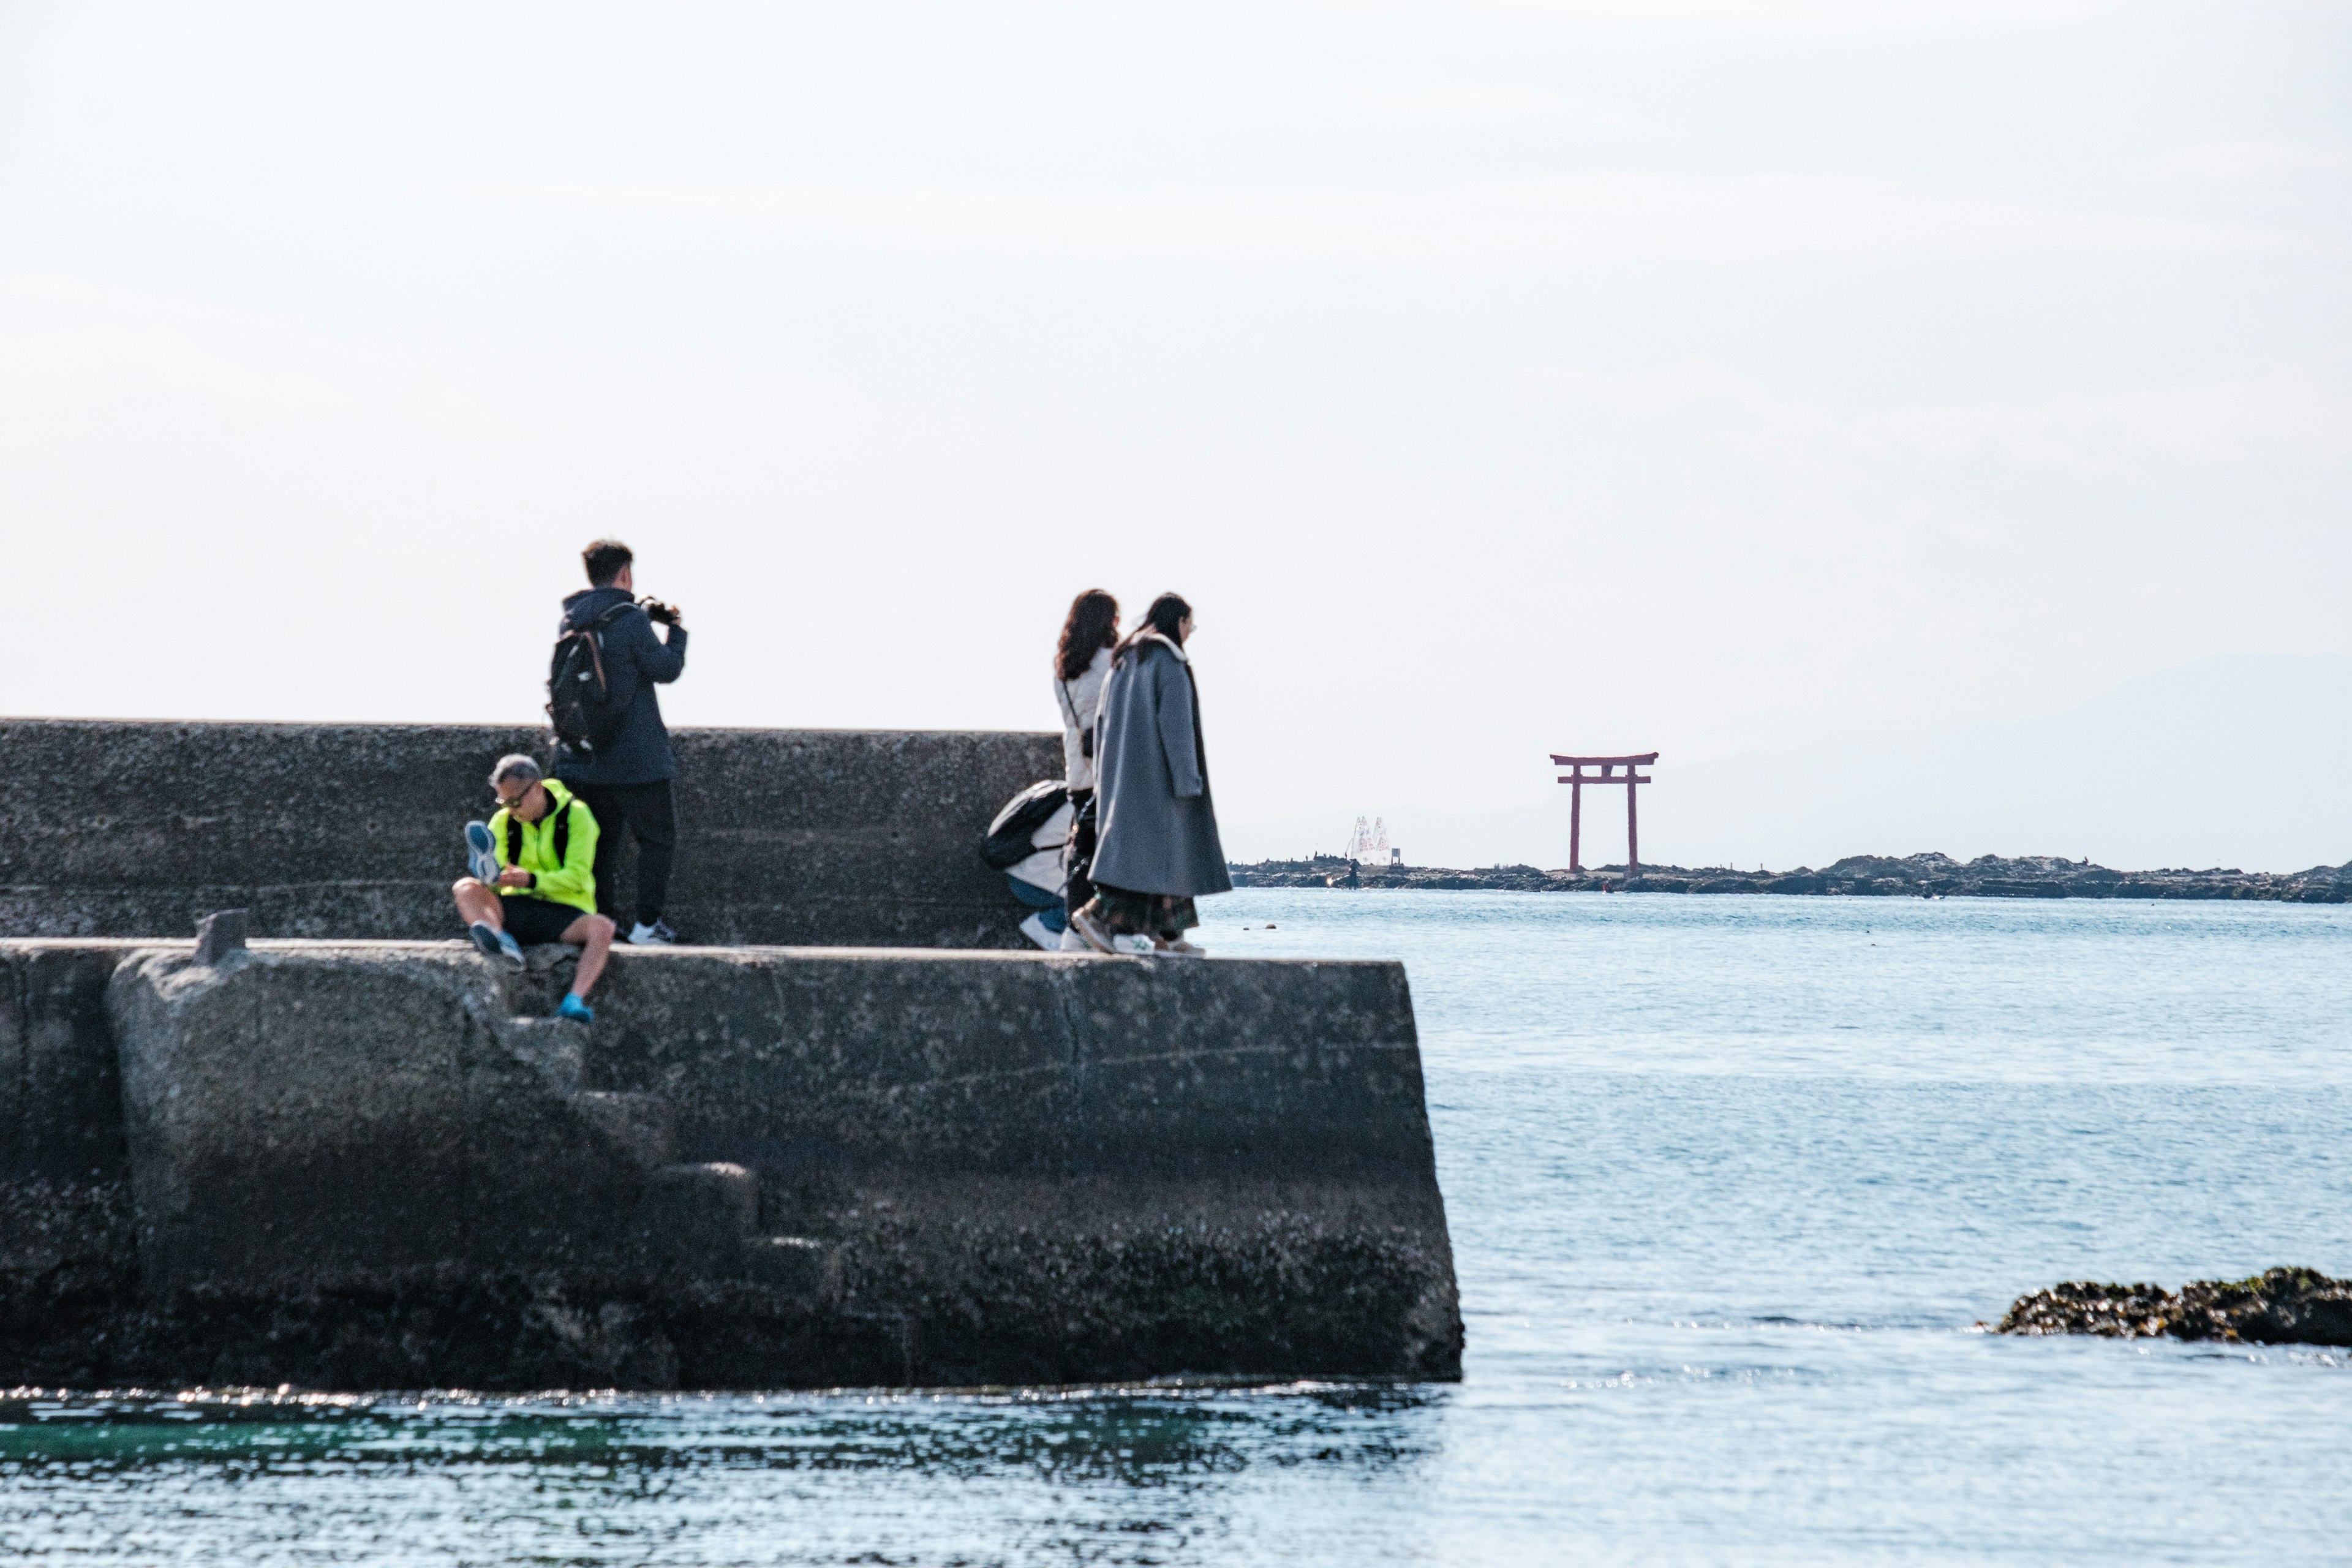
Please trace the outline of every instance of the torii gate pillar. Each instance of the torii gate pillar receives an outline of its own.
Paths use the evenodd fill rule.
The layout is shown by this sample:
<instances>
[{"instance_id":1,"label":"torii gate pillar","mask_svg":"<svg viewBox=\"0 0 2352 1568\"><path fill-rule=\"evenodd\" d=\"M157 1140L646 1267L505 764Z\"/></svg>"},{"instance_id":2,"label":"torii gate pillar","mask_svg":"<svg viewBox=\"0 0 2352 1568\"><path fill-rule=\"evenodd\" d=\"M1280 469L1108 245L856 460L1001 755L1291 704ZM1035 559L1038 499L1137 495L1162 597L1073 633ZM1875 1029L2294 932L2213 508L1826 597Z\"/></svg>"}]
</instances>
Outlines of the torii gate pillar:
<instances>
[{"instance_id":1,"label":"torii gate pillar","mask_svg":"<svg viewBox=\"0 0 2352 1568\"><path fill-rule=\"evenodd\" d=\"M1622 785L1626 788L1628 845L1627 875L1629 880L1639 875L1636 787L1653 781L1637 769L1654 763L1659 753L1611 757L1581 757L1553 754L1553 764L1571 767L1571 773L1557 780L1571 787L1570 871L1580 872L1580 799L1583 784ZM1587 767L1599 767L1599 774L1586 773ZM1624 771L1621 776L1614 771L1622 767Z\"/></svg>"}]
</instances>

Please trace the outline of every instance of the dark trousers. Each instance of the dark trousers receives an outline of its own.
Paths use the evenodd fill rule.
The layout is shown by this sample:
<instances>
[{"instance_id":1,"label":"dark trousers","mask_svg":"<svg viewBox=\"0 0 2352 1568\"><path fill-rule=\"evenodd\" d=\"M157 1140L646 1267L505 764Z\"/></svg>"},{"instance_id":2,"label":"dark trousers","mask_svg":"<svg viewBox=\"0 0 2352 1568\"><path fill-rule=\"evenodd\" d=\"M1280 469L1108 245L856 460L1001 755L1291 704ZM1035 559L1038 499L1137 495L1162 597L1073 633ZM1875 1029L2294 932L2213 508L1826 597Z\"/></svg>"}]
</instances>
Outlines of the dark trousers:
<instances>
[{"instance_id":1,"label":"dark trousers","mask_svg":"<svg viewBox=\"0 0 2352 1568\"><path fill-rule=\"evenodd\" d=\"M1066 858L1066 910L1073 913L1093 899L1096 885L1089 879L1092 859L1096 850L1097 821L1094 790L1084 790L1071 792L1075 809L1070 831L1069 850Z\"/></svg>"},{"instance_id":2,"label":"dark trousers","mask_svg":"<svg viewBox=\"0 0 2352 1568\"><path fill-rule=\"evenodd\" d=\"M650 926L660 919L673 868L677 829L671 782L665 780L637 785L573 785L573 795L587 804L597 821L599 833L593 868L598 911L621 921L615 885L625 827L639 847L635 879L635 921ZM628 934L628 923L622 920L622 936Z\"/></svg>"}]
</instances>

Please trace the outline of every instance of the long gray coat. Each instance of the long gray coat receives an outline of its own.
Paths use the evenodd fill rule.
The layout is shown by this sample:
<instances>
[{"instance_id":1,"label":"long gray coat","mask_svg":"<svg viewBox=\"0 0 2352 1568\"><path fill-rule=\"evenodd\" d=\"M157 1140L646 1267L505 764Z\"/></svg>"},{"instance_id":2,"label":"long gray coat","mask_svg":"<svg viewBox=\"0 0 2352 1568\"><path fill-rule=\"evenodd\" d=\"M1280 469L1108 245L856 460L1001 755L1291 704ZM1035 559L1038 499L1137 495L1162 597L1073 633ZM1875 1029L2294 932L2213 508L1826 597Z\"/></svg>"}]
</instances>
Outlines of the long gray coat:
<instances>
[{"instance_id":1,"label":"long gray coat","mask_svg":"<svg viewBox=\"0 0 2352 1568\"><path fill-rule=\"evenodd\" d=\"M1095 881L1132 892L1195 897L1232 889L1209 792L1193 679L1188 661L1170 642L1149 637L1111 669L1103 690L1097 738L1098 843L1090 875Z\"/></svg>"}]
</instances>

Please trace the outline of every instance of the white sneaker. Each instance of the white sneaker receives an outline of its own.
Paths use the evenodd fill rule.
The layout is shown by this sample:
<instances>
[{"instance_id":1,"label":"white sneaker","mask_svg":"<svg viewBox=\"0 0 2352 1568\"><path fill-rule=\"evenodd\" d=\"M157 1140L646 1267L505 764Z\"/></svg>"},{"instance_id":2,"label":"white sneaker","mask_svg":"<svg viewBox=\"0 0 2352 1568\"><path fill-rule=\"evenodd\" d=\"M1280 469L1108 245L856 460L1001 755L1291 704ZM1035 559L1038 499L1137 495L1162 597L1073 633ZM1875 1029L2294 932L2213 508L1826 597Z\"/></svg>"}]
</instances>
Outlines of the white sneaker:
<instances>
[{"instance_id":1,"label":"white sneaker","mask_svg":"<svg viewBox=\"0 0 2352 1568\"><path fill-rule=\"evenodd\" d=\"M1160 951L1171 954L1190 957L1205 957L1207 951L1181 937L1165 942Z\"/></svg>"},{"instance_id":2,"label":"white sneaker","mask_svg":"<svg viewBox=\"0 0 2352 1568\"><path fill-rule=\"evenodd\" d=\"M676 934L663 920L649 925L640 922L634 924L626 941L632 945L670 945L676 942Z\"/></svg>"},{"instance_id":3,"label":"white sneaker","mask_svg":"<svg viewBox=\"0 0 2352 1568\"><path fill-rule=\"evenodd\" d=\"M1064 952L1087 952L1093 951L1074 928L1066 928L1059 938L1058 950Z\"/></svg>"},{"instance_id":4,"label":"white sneaker","mask_svg":"<svg viewBox=\"0 0 2352 1568\"><path fill-rule=\"evenodd\" d=\"M1149 955L1160 951L1150 936L1142 933L1128 933L1111 936L1111 951L1115 953Z\"/></svg>"},{"instance_id":5,"label":"white sneaker","mask_svg":"<svg viewBox=\"0 0 2352 1568\"><path fill-rule=\"evenodd\" d=\"M1117 943L1119 939L1116 938L1086 910L1082 909L1070 916L1071 928L1076 930L1087 946L1099 952L1111 953L1120 951Z\"/></svg>"},{"instance_id":6,"label":"white sneaker","mask_svg":"<svg viewBox=\"0 0 2352 1568\"><path fill-rule=\"evenodd\" d=\"M1041 913L1033 912L1021 922L1018 930L1039 948L1053 952L1058 947L1059 936L1044 926Z\"/></svg>"}]
</instances>

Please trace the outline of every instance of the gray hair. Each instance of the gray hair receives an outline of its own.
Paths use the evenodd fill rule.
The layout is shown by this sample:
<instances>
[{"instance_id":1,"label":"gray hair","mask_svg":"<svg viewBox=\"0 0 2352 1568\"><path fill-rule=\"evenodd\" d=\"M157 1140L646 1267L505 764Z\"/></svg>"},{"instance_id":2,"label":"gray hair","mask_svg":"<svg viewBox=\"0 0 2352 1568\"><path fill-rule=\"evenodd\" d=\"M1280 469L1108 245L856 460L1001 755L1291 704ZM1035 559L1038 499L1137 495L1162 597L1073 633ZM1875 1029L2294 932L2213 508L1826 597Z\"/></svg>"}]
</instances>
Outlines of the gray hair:
<instances>
[{"instance_id":1,"label":"gray hair","mask_svg":"<svg viewBox=\"0 0 2352 1568\"><path fill-rule=\"evenodd\" d=\"M515 753L502 757L494 766L489 782L494 792L500 784L511 778L520 778L527 784L539 783L544 776L541 765L528 754Z\"/></svg>"}]
</instances>

